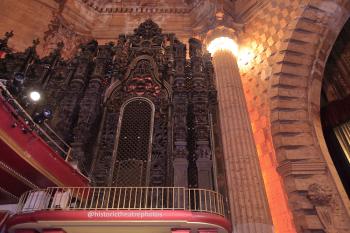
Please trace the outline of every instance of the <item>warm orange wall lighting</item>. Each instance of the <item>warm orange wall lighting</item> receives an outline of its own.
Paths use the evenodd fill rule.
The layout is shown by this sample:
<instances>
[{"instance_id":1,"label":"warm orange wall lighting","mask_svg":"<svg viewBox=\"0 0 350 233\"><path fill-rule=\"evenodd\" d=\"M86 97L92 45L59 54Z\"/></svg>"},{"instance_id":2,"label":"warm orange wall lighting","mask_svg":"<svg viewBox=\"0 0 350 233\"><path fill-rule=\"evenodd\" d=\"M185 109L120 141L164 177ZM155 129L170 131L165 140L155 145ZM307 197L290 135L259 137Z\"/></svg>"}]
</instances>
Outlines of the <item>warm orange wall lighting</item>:
<instances>
[{"instance_id":1,"label":"warm orange wall lighting","mask_svg":"<svg viewBox=\"0 0 350 233\"><path fill-rule=\"evenodd\" d=\"M262 101L260 96L255 96L255 101L253 95L248 92L250 86L256 84L252 82L243 82L243 86L248 109L250 109L249 114L253 130L254 138L257 148L258 155L263 177L268 200L273 222L275 233L296 233L295 227L292 214L289 208L285 191L284 192L283 182L280 176L277 172L277 167L276 156L272 141L270 121L268 115L268 109L263 107L258 108L256 103ZM221 37L213 40L208 47L208 51L212 54L220 50L228 50L232 52L236 58L238 66L242 75L243 72L249 72L249 70L253 65L255 55L253 50L248 47L239 48L237 43L233 40L227 37ZM249 78L243 76L243 80L248 80Z\"/></svg>"},{"instance_id":2,"label":"warm orange wall lighting","mask_svg":"<svg viewBox=\"0 0 350 233\"><path fill-rule=\"evenodd\" d=\"M256 143L259 160L262 172L266 191L274 227L275 233L296 233L295 227L292 214L288 206L287 201L286 193L285 193L282 180L276 169L277 167L276 156L272 141L270 121L268 116L264 115L267 111L261 107L263 109L257 109L256 103L253 99L249 92L245 91L245 94L249 111L250 118L252 125L255 142ZM243 83L244 89L248 90L251 83ZM244 77L245 80L248 77Z\"/></svg>"}]
</instances>

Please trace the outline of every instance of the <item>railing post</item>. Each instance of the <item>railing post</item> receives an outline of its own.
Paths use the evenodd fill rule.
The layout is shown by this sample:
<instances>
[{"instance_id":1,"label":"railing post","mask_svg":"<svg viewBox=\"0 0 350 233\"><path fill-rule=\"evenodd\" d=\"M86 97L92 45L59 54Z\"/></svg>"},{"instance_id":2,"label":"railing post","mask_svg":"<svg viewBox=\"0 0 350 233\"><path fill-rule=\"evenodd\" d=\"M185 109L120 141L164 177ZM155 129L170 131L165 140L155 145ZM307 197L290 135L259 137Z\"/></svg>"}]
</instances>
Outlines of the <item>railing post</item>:
<instances>
[{"instance_id":1,"label":"railing post","mask_svg":"<svg viewBox=\"0 0 350 233\"><path fill-rule=\"evenodd\" d=\"M66 155L65 161L68 162L70 158L71 154L71 149L69 146L69 148Z\"/></svg>"},{"instance_id":2,"label":"railing post","mask_svg":"<svg viewBox=\"0 0 350 233\"><path fill-rule=\"evenodd\" d=\"M215 194L216 198L216 212L219 213L221 212L219 204L219 198L220 198L218 194L217 193Z\"/></svg>"},{"instance_id":3,"label":"railing post","mask_svg":"<svg viewBox=\"0 0 350 233\"><path fill-rule=\"evenodd\" d=\"M185 188L181 188L183 189L183 209L186 210L186 192L185 194L186 189Z\"/></svg>"}]
</instances>

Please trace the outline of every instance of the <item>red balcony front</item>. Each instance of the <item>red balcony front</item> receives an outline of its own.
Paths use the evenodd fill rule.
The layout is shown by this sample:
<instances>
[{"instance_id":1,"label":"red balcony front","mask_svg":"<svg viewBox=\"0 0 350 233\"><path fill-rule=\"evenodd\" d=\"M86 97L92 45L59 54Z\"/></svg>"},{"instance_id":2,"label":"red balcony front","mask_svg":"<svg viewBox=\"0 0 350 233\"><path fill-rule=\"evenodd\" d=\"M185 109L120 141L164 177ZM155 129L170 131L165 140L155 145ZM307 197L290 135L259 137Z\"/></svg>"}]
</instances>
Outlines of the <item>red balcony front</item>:
<instances>
[{"instance_id":1,"label":"red balcony front","mask_svg":"<svg viewBox=\"0 0 350 233\"><path fill-rule=\"evenodd\" d=\"M223 196L215 192L207 190L166 187L143 187L79 188L51 188L26 192L21 198L18 208L18 212L7 223L7 232L11 233L26 232L45 232L59 229L59 232L74 233L82 232L86 233L93 232L105 233L126 232L150 232L154 233L167 232L183 233L188 232L213 232L228 233L231 229L230 223L227 219Z\"/></svg>"},{"instance_id":2,"label":"red balcony front","mask_svg":"<svg viewBox=\"0 0 350 233\"><path fill-rule=\"evenodd\" d=\"M26 191L33 189L44 188L52 186L89 186L89 180L78 171L71 166L61 154L68 157L69 151L68 147L66 151L62 151L55 141L38 125L34 123L26 112L6 90L1 83L0 106L0 175L1 179L0 188L0 204L4 204L17 203L20 196Z\"/></svg>"}]
</instances>

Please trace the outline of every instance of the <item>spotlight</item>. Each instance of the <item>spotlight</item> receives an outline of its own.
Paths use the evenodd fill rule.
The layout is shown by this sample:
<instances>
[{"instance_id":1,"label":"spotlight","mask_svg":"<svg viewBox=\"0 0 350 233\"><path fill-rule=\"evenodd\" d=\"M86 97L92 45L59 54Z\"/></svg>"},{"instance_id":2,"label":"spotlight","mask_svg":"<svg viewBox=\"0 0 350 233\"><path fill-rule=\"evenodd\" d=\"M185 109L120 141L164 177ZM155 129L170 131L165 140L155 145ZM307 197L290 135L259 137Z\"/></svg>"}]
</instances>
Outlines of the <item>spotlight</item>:
<instances>
[{"instance_id":1,"label":"spotlight","mask_svg":"<svg viewBox=\"0 0 350 233\"><path fill-rule=\"evenodd\" d=\"M52 115L52 111L49 109L44 109L43 112L44 117L47 119L49 119Z\"/></svg>"},{"instance_id":2,"label":"spotlight","mask_svg":"<svg viewBox=\"0 0 350 233\"><path fill-rule=\"evenodd\" d=\"M33 121L38 124L41 124L46 120L50 118L51 118L52 114L52 111L49 109L45 108L44 110L43 108L43 111L39 113L40 112L36 112L33 117Z\"/></svg>"},{"instance_id":3,"label":"spotlight","mask_svg":"<svg viewBox=\"0 0 350 233\"><path fill-rule=\"evenodd\" d=\"M19 72L16 72L14 75L14 77L13 84L17 86L22 86L24 82L25 77L23 73Z\"/></svg>"},{"instance_id":4,"label":"spotlight","mask_svg":"<svg viewBox=\"0 0 350 233\"><path fill-rule=\"evenodd\" d=\"M42 124L44 122L45 118L42 113L37 113L39 112L35 113L33 117L33 121L38 124Z\"/></svg>"},{"instance_id":5,"label":"spotlight","mask_svg":"<svg viewBox=\"0 0 350 233\"><path fill-rule=\"evenodd\" d=\"M40 100L41 98L41 96L39 92L37 91L31 91L29 95L31 100L34 102L36 102Z\"/></svg>"},{"instance_id":6,"label":"spotlight","mask_svg":"<svg viewBox=\"0 0 350 233\"><path fill-rule=\"evenodd\" d=\"M14 95L19 95L23 88L23 85L25 77L23 73L19 72L15 72L17 73L14 73L14 77L12 83L11 83L9 88L10 92Z\"/></svg>"}]
</instances>

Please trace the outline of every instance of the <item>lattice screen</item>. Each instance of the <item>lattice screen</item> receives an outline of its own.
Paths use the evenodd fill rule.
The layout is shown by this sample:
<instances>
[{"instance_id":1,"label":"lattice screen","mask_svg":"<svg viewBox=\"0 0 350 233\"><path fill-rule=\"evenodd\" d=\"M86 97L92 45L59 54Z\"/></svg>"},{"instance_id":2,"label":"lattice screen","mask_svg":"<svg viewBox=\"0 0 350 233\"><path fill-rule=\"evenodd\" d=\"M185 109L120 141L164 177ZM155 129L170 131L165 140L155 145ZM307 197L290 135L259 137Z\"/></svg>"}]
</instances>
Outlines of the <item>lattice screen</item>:
<instances>
[{"instance_id":1,"label":"lattice screen","mask_svg":"<svg viewBox=\"0 0 350 233\"><path fill-rule=\"evenodd\" d=\"M120 132L118 141L117 156L114 173L113 185L118 186L145 186L146 184L149 167L148 164L148 160L150 153L150 148L153 119L153 110L151 104L145 100L138 98L125 105L122 118L122 121L120 125Z\"/></svg>"}]
</instances>

